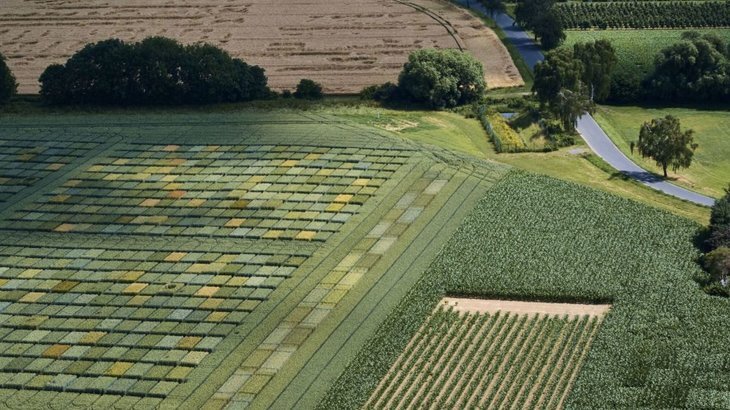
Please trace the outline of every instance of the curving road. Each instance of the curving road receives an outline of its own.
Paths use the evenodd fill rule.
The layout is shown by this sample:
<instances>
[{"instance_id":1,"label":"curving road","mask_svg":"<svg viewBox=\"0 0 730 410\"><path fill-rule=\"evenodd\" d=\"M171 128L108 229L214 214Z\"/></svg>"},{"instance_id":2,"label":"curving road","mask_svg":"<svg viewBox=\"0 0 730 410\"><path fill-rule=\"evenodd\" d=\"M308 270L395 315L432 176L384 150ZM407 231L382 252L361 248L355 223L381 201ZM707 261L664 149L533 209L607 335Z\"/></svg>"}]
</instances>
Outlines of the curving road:
<instances>
[{"instance_id":1,"label":"curving road","mask_svg":"<svg viewBox=\"0 0 730 410\"><path fill-rule=\"evenodd\" d=\"M578 120L577 131L595 153L610 165L618 171L631 177L645 185L669 195L704 206L711 206L715 203L714 199L680 187L664 180L640 167L620 151L596 122L591 115L585 114ZM515 46L529 68L533 69L536 64L545 59L539 47L526 32L519 27L510 16L499 12L494 18L498 26L503 30L508 41ZM489 15L483 5L476 0L469 0L471 8ZM468 0L455 0L462 5L466 5Z\"/></svg>"}]
</instances>

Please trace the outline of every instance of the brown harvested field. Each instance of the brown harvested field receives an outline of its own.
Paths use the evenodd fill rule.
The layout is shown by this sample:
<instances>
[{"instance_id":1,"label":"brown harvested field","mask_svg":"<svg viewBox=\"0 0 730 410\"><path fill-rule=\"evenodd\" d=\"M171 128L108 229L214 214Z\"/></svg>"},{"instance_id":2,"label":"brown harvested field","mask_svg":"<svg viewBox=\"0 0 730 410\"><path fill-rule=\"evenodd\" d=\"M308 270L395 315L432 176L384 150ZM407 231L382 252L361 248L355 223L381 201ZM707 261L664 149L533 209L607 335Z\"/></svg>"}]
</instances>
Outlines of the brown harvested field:
<instances>
[{"instance_id":1,"label":"brown harvested field","mask_svg":"<svg viewBox=\"0 0 730 410\"><path fill-rule=\"evenodd\" d=\"M287 1L251 0L245 3L228 0L208 0L204 2L188 0L4 0L0 13L0 49L18 79L20 93L37 93L37 79L48 64L63 62L86 43L114 37L130 42L157 35L175 38L184 43L206 42L222 47L234 56L265 68L271 85L275 89L291 88L303 77L323 83L328 93L354 93L369 85L395 80L410 51L421 48L462 48L470 51L485 64L485 77L490 88L517 86L523 82L506 49L493 32L468 13L442 0L415 0L406 2L393 0L295 0Z\"/></svg>"}]
</instances>

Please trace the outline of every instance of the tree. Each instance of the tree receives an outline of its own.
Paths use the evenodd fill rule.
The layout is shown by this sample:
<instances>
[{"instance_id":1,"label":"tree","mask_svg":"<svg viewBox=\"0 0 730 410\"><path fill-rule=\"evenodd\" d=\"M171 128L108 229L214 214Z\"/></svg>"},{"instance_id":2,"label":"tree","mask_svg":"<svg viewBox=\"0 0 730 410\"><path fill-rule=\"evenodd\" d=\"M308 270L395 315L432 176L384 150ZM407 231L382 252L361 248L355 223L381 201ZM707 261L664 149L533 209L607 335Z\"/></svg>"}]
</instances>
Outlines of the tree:
<instances>
[{"instance_id":1,"label":"tree","mask_svg":"<svg viewBox=\"0 0 730 410\"><path fill-rule=\"evenodd\" d=\"M583 68L581 61L574 58L572 50L561 48L547 53L544 61L538 63L534 69L534 81L532 90L536 93L538 99L543 106L556 103L559 91L563 89L576 90L582 76Z\"/></svg>"},{"instance_id":2,"label":"tree","mask_svg":"<svg viewBox=\"0 0 730 410\"><path fill-rule=\"evenodd\" d=\"M591 113L594 112L595 107L594 103L590 100L587 88L582 82L579 82L574 90L563 88L558 92L557 100L551 107L554 115L560 120L564 130L571 132L575 132L575 128L580 117L587 112Z\"/></svg>"},{"instance_id":3,"label":"tree","mask_svg":"<svg viewBox=\"0 0 730 410\"><path fill-rule=\"evenodd\" d=\"M482 64L471 55L467 53L452 49L422 49L411 53L399 76L398 86L404 97L416 102L424 102L436 108L452 107L468 103L476 100L482 96L486 88Z\"/></svg>"},{"instance_id":4,"label":"tree","mask_svg":"<svg viewBox=\"0 0 730 410\"><path fill-rule=\"evenodd\" d=\"M518 2L515 11L515 20L521 27L527 30L534 30L536 23L540 17L549 14L555 2L554 0L523 0Z\"/></svg>"},{"instance_id":5,"label":"tree","mask_svg":"<svg viewBox=\"0 0 730 410\"><path fill-rule=\"evenodd\" d=\"M618 61L615 51L611 43L606 40L598 40L594 42L580 43L575 44L573 50L575 58L581 61L583 66L581 79L589 88L591 100L602 101L608 98L610 93L612 74Z\"/></svg>"},{"instance_id":6,"label":"tree","mask_svg":"<svg viewBox=\"0 0 730 410\"><path fill-rule=\"evenodd\" d=\"M670 167L675 172L681 168L686 168L690 166L694 152L698 145L693 142L693 130L681 131L679 119L668 114L665 118L657 118L643 124L641 128L637 147L640 154L644 157L648 157L654 159L659 167L661 167L665 178L667 177L667 168Z\"/></svg>"},{"instance_id":7,"label":"tree","mask_svg":"<svg viewBox=\"0 0 730 410\"><path fill-rule=\"evenodd\" d=\"M490 14L491 17L498 13L502 13L506 11L506 6L502 0L481 0L482 4Z\"/></svg>"},{"instance_id":8,"label":"tree","mask_svg":"<svg viewBox=\"0 0 730 410\"><path fill-rule=\"evenodd\" d=\"M294 97L300 99L311 99L311 100L323 98L323 92L322 87L320 84L308 79L302 79L298 84L294 93Z\"/></svg>"},{"instance_id":9,"label":"tree","mask_svg":"<svg viewBox=\"0 0 730 410\"><path fill-rule=\"evenodd\" d=\"M554 49L558 46L565 40L566 36L564 32L562 23L553 8L549 8L545 13L540 15L534 20L533 27L533 31L536 37L538 38L543 49L548 50Z\"/></svg>"},{"instance_id":10,"label":"tree","mask_svg":"<svg viewBox=\"0 0 730 410\"><path fill-rule=\"evenodd\" d=\"M0 53L0 104L7 102L17 91L17 84L15 78L6 63L4 56Z\"/></svg>"},{"instance_id":11,"label":"tree","mask_svg":"<svg viewBox=\"0 0 730 410\"><path fill-rule=\"evenodd\" d=\"M174 40L161 37L150 37L138 43L126 43L115 38L88 45L74 55L63 65L50 65L40 77L41 95L46 102L57 104L112 104L121 105L154 104L199 104L244 101L266 97L269 93L263 69L233 58L223 50L207 44L183 45Z\"/></svg>"},{"instance_id":12,"label":"tree","mask_svg":"<svg viewBox=\"0 0 730 410\"><path fill-rule=\"evenodd\" d=\"M730 58L729 43L714 35L706 35L700 36L695 33L684 34L683 40L662 50L656 59L654 71L646 81L646 89L654 99L682 101L690 100L701 101L726 101L730 96Z\"/></svg>"},{"instance_id":13,"label":"tree","mask_svg":"<svg viewBox=\"0 0 730 410\"><path fill-rule=\"evenodd\" d=\"M720 247L708 253L704 257L704 265L706 270L712 275L715 280L719 280L722 286L727 287L728 285L728 277L730 274L730 248L726 247Z\"/></svg>"},{"instance_id":14,"label":"tree","mask_svg":"<svg viewBox=\"0 0 730 410\"><path fill-rule=\"evenodd\" d=\"M712 249L722 247L730 247L730 185L725 191L725 195L716 201L711 210L710 223L710 228L708 243Z\"/></svg>"}]
</instances>

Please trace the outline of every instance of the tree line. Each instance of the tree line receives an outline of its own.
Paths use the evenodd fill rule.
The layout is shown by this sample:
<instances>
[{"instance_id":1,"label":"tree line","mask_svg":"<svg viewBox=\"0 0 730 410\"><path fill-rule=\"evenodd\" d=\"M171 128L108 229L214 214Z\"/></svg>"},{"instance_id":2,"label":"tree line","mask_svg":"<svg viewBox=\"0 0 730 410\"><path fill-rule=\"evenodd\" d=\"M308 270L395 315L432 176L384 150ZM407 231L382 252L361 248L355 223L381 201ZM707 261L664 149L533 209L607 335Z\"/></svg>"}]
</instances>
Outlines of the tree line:
<instances>
[{"instance_id":1,"label":"tree line","mask_svg":"<svg viewBox=\"0 0 730 410\"><path fill-rule=\"evenodd\" d=\"M41 99L46 103L58 105L69 104L87 104L124 106L139 105L172 105L241 102L275 97L276 93L269 89L264 69L230 56L226 51L208 44L183 45L172 39L161 37L149 37L139 42L128 43L115 38L88 44L69 58L64 64L53 64L47 67L39 78ZM0 54L0 103L5 103L16 94L18 83ZM304 99L317 99L323 96L322 85L303 78L294 92L286 91L281 95Z\"/></svg>"}]
</instances>

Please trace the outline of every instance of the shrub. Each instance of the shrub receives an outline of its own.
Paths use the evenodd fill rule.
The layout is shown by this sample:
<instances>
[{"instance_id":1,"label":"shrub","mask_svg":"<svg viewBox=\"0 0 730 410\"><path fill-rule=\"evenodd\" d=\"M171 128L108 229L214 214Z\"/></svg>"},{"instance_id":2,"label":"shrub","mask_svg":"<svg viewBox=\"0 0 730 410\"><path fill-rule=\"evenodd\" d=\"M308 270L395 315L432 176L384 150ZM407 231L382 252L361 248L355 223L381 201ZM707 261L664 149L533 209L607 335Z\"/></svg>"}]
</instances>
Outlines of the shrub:
<instances>
[{"instance_id":1,"label":"shrub","mask_svg":"<svg viewBox=\"0 0 730 410\"><path fill-rule=\"evenodd\" d=\"M399 91L397 85L390 82L387 82L383 84L369 86L364 88L360 93L360 98L364 100L371 100L384 102L389 101L394 101L399 98L398 93Z\"/></svg>"},{"instance_id":2,"label":"shrub","mask_svg":"<svg viewBox=\"0 0 730 410\"><path fill-rule=\"evenodd\" d=\"M207 44L184 46L174 40L161 37L150 37L138 43L126 43L115 38L88 45L74 55L63 65L50 65L41 76L41 95L46 102L57 104L105 104L126 105L167 104L199 104L244 101L267 97L270 93L266 84L267 80L262 69L256 66L250 66L241 60L233 58L223 50Z\"/></svg>"},{"instance_id":3,"label":"shrub","mask_svg":"<svg viewBox=\"0 0 730 410\"><path fill-rule=\"evenodd\" d=\"M312 80L306 79L302 79L297 85L293 96L298 99L305 99L314 100L323 98L323 94L322 85Z\"/></svg>"},{"instance_id":4,"label":"shrub","mask_svg":"<svg viewBox=\"0 0 730 410\"><path fill-rule=\"evenodd\" d=\"M709 235L708 243L712 249L723 247L730 247L730 185L726 190L724 196L716 201L712 208L710 220Z\"/></svg>"},{"instance_id":5,"label":"shrub","mask_svg":"<svg viewBox=\"0 0 730 410\"><path fill-rule=\"evenodd\" d=\"M17 84L13 75L9 68L5 62L4 56L0 53L0 104L7 102L16 92L17 88Z\"/></svg>"},{"instance_id":6,"label":"shrub","mask_svg":"<svg viewBox=\"0 0 730 410\"><path fill-rule=\"evenodd\" d=\"M400 73L398 87L405 97L415 102L427 103L431 106L436 108L453 107L478 100L483 94L486 86L482 64L469 54L457 50L449 49L442 50L432 49L422 49L411 53L407 62Z\"/></svg>"}]
</instances>

